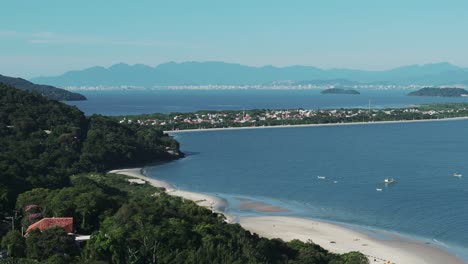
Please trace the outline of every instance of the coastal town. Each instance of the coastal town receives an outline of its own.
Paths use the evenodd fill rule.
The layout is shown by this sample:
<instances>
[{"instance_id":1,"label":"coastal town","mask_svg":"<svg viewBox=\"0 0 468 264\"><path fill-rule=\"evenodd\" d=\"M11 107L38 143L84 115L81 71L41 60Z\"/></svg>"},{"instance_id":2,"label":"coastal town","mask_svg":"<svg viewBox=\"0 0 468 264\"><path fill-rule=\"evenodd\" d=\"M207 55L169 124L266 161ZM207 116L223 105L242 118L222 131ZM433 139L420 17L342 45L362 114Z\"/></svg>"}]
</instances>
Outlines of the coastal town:
<instances>
[{"instance_id":1,"label":"coastal town","mask_svg":"<svg viewBox=\"0 0 468 264\"><path fill-rule=\"evenodd\" d=\"M204 111L188 113L155 114L117 117L120 124L148 126L154 126L165 131L170 131L190 129L210 129L215 128L248 127L291 125L320 124L367 122L396 121L441 119L468 116L468 104L435 104L431 105L424 105L406 108L373 109L369 108L343 109L297 109L273 110L269 109L255 110Z\"/></svg>"}]
</instances>

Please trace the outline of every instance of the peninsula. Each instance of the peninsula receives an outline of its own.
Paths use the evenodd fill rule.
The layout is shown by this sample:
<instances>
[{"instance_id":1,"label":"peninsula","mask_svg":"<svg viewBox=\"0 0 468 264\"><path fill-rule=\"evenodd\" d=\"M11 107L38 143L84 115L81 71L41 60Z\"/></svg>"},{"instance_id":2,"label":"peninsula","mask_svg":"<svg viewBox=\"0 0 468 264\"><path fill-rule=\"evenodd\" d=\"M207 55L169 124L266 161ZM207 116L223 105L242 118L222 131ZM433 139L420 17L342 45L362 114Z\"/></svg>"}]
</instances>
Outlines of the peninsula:
<instances>
[{"instance_id":1,"label":"peninsula","mask_svg":"<svg viewBox=\"0 0 468 264\"><path fill-rule=\"evenodd\" d=\"M146 126L155 127L164 131L198 130L207 129L215 129L238 128L313 125L348 124L359 123L367 123L427 120L437 120L451 118L461 118L468 117L468 103L453 103L451 104L430 104L404 108L370 109L359 108L355 109L338 109L318 110L296 109L274 110L262 109L241 111L237 110L223 111L201 111L189 113L153 114L114 117L119 123L134 126Z\"/></svg>"}]
</instances>

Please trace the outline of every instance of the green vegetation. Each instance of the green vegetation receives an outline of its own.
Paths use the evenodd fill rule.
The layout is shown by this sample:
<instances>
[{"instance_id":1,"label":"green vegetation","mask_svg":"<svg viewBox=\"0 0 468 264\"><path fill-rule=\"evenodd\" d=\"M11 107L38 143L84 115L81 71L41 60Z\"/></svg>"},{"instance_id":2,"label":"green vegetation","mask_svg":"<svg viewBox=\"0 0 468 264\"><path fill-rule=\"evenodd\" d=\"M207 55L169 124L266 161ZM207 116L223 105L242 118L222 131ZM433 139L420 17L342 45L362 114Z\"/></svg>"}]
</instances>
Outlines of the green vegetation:
<instances>
[{"instance_id":1,"label":"green vegetation","mask_svg":"<svg viewBox=\"0 0 468 264\"><path fill-rule=\"evenodd\" d=\"M4 236L1 242L2 247L7 249L7 252L9 256L18 257L16 258L21 258L25 256L26 248L25 238L23 237L19 231L15 230L11 230Z\"/></svg>"},{"instance_id":2,"label":"green vegetation","mask_svg":"<svg viewBox=\"0 0 468 264\"><path fill-rule=\"evenodd\" d=\"M16 78L0 75L0 83L17 88L18 89L36 93L44 96L50 99L61 101L77 101L86 100L86 97L78 93L71 92L63 89L58 88L48 85L41 85L32 83L26 80L20 78Z\"/></svg>"},{"instance_id":3,"label":"green vegetation","mask_svg":"<svg viewBox=\"0 0 468 264\"><path fill-rule=\"evenodd\" d=\"M153 128L134 128L117 123L106 117L94 115L87 119L76 107L68 106L59 102L49 100L44 97L5 86L0 84L0 172L0 211L2 215L13 208L17 195L22 192L38 187L49 188L59 188L69 184L69 175L82 172L95 171L104 171L114 168L139 165L160 160L171 160L180 156L178 143L170 137Z\"/></svg>"},{"instance_id":4,"label":"green vegetation","mask_svg":"<svg viewBox=\"0 0 468 264\"><path fill-rule=\"evenodd\" d=\"M348 89L335 88L331 88L322 91L321 94L343 94L354 95L358 95L361 93L357 91L356 90Z\"/></svg>"},{"instance_id":5,"label":"green vegetation","mask_svg":"<svg viewBox=\"0 0 468 264\"><path fill-rule=\"evenodd\" d=\"M464 89L460 88L433 88L427 87L407 94L410 96L426 96L447 97L455 97L468 96L468 91Z\"/></svg>"},{"instance_id":6,"label":"green vegetation","mask_svg":"<svg viewBox=\"0 0 468 264\"><path fill-rule=\"evenodd\" d=\"M21 210L24 218L28 213L22 210L25 202L39 205L40 211L45 217L60 216L72 216L78 221L75 225L78 233L92 234L92 239L77 247L60 228L51 228L43 232L31 231L25 240L17 231L11 231L3 238L4 246L17 258L25 257L39 261L50 261L58 259L67 263L153 263L367 263L367 259L361 254L356 252L340 255L331 253L311 242L306 243L296 240L287 243L277 239L271 240L263 238L244 230L237 224L227 224L223 217L190 201L184 201L180 198L167 195L162 189L155 188L147 184L141 185L130 185L125 175L91 173L72 176L70 186L57 190L36 189L20 194L16 209ZM92 202L84 197L93 197Z\"/></svg>"},{"instance_id":7,"label":"green vegetation","mask_svg":"<svg viewBox=\"0 0 468 264\"><path fill-rule=\"evenodd\" d=\"M28 259L41 260L39 261L50 259L61 258L65 259L69 256L77 255L79 251L77 246L74 242L73 237L67 235L63 228L57 227L52 227L41 232L39 229L35 229L29 232L27 238L25 239L26 243L26 255Z\"/></svg>"},{"instance_id":8,"label":"green vegetation","mask_svg":"<svg viewBox=\"0 0 468 264\"><path fill-rule=\"evenodd\" d=\"M243 229L237 224L226 224L224 217L194 203L167 195L163 190L149 185L130 185L126 176L101 173L112 168L136 165L140 163L174 159L181 156L177 142L154 128L119 124L106 117L94 116L87 118L75 108L9 87L0 86L0 192L2 218L6 215L13 216L14 225L8 225L4 221L0 227L1 244L8 252L10 257L0 263L318 263L348 264L353 263L367 263L367 259L360 253L354 252L340 255L331 253L311 242L292 241L287 243L277 239L270 240L262 238ZM49 228L42 231L32 229L25 238L20 232L21 227L25 228L44 217L73 217L76 234L92 234L89 241L78 243L60 227Z\"/></svg>"}]
</instances>

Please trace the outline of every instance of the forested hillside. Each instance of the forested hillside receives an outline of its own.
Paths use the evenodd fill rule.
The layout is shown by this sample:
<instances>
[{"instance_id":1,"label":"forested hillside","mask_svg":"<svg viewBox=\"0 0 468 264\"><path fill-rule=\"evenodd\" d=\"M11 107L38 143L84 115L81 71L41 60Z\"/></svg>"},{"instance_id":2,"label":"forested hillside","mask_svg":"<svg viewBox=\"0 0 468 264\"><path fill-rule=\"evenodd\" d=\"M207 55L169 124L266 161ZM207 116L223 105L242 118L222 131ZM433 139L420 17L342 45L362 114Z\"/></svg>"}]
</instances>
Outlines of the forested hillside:
<instances>
[{"instance_id":1,"label":"forested hillside","mask_svg":"<svg viewBox=\"0 0 468 264\"><path fill-rule=\"evenodd\" d=\"M148 184L140 185L129 185L126 176L111 174L106 175L94 173L71 176L71 185L60 189L37 188L20 195L16 204L17 209L21 211L23 216L22 225L27 226L38 215L42 217L73 216L76 232L82 234L92 234L91 240L79 246L60 228L51 228L41 232L32 230L27 237L23 238L19 231L9 231L2 241L2 245L7 248L15 259L28 260L32 263L85 263L115 263L119 264L134 263L252 263L273 263L352 264L367 263L367 258L358 252L339 255L331 253L311 242L306 243L296 240L287 243L280 240L262 238L243 229L237 224L227 224L223 217L190 201L184 201L180 198L171 196ZM35 204L35 214L24 210L30 204Z\"/></svg>"},{"instance_id":2,"label":"forested hillside","mask_svg":"<svg viewBox=\"0 0 468 264\"><path fill-rule=\"evenodd\" d=\"M177 158L179 154L178 145L176 141L158 130L151 128L133 128L122 125L102 116L93 116L86 118L83 113L74 107L33 94L0 84L0 205L2 209L12 208L17 194L34 187L58 188L66 185L71 174L88 171L104 171L112 168L139 165L144 163ZM169 154L169 148L175 155Z\"/></svg>"},{"instance_id":3,"label":"forested hillside","mask_svg":"<svg viewBox=\"0 0 468 264\"><path fill-rule=\"evenodd\" d=\"M66 90L55 87L49 85L45 85L35 84L24 79L11 77L0 75L0 83L14 87L18 89L37 93L42 95L50 99L62 101L77 101L86 100L86 97L78 93L71 92Z\"/></svg>"},{"instance_id":4,"label":"forested hillside","mask_svg":"<svg viewBox=\"0 0 468 264\"><path fill-rule=\"evenodd\" d=\"M126 176L101 173L112 168L139 165L150 162L175 159L183 155L174 139L151 127L122 125L104 116L94 116L87 118L76 108L0 84L0 220L11 215L13 222L3 221L0 225L1 248L10 256L0 263L133 263L141 264L150 263L314 263L344 264L368 263L365 256L357 252L339 255L331 253L311 242L305 243L298 241L287 242L262 238L243 229L237 224L229 224L224 221L224 217L197 205L193 202L170 196L149 184L130 185ZM21 231L45 217L65 217L73 220L73 230L78 234L90 234L92 239L78 244L62 227L51 227L41 231L36 229L23 236Z\"/></svg>"}]
</instances>

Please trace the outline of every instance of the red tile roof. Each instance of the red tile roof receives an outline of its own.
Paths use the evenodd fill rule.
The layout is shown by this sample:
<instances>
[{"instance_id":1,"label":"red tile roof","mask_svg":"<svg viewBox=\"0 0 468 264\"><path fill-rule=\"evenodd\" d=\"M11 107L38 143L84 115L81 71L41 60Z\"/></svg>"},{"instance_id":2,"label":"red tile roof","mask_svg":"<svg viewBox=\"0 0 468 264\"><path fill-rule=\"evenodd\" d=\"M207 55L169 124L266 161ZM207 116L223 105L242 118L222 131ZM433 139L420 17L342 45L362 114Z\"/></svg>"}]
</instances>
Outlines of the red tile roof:
<instances>
[{"instance_id":1,"label":"red tile roof","mask_svg":"<svg viewBox=\"0 0 468 264\"><path fill-rule=\"evenodd\" d=\"M60 217L56 218L44 218L41 220L29 226L26 231L26 234L30 231L37 228L41 230L42 231L48 228L54 227L57 226L64 228L67 233L73 233L74 229L73 228L73 218L71 217Z\"/></svg>"}]
</instances>

